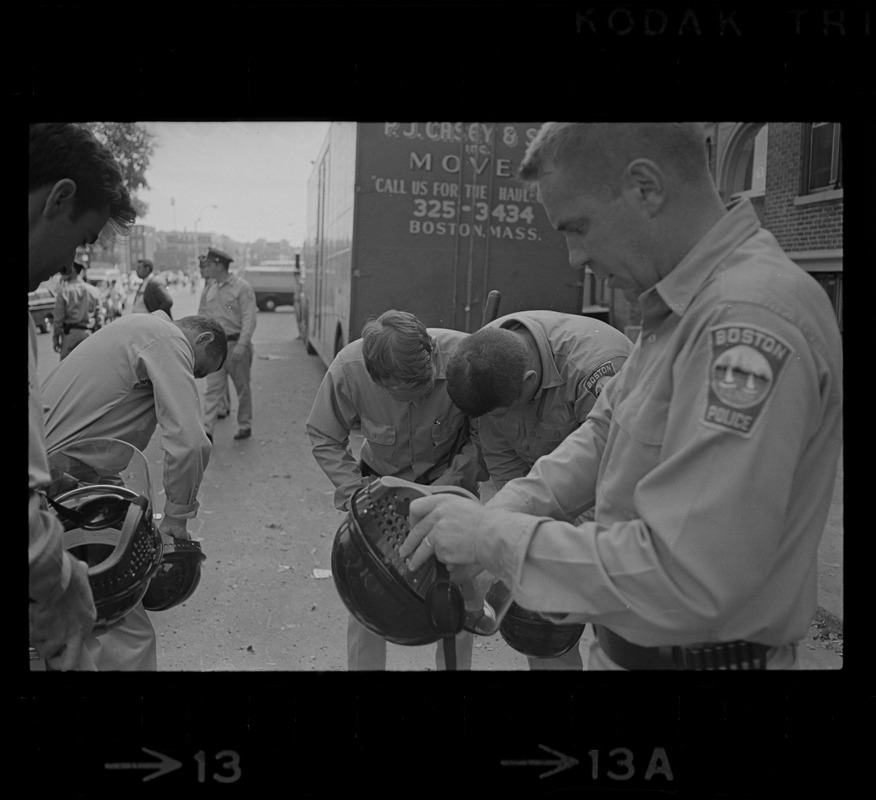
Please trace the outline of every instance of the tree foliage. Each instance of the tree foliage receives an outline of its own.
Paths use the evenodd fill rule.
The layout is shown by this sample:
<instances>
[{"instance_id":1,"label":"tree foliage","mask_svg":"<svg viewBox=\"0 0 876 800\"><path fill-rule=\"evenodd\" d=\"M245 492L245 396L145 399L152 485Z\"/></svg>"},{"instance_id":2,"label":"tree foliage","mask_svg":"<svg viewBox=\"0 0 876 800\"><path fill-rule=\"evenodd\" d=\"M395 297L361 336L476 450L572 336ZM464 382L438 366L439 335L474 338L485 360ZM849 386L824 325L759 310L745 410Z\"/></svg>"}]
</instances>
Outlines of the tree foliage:
<instances>
[{"instance_id":1,"label":"tree foliage","mask_svg":"<svg viewBox=\"0 0 876 800\"><path fill-rule=\"evenodd\" d=\"M137 196L138 190L150 188L145 176L154 148L154 136L141 126L130 122L90 122L83 124L99 141L109 147L121 168L125 185L131 195L132 201L139 217L145 216L149 205Z\"/></svg>"}]
</instances>

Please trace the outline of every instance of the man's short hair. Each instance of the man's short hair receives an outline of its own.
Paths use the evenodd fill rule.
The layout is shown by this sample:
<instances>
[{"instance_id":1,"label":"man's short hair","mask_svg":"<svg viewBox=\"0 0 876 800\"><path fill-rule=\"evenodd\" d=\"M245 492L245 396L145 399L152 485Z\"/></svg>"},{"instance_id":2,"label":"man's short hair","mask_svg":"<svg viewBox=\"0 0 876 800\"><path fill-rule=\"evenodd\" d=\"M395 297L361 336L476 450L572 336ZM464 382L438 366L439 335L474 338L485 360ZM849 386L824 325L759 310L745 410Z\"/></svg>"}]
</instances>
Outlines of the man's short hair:
<instances>
[{"instance_id":1,"label":"man's short hair","mask_svg":"<svg viewBox=\"0 0 876 800\"><path fill-rule=\"evenodd\" d=\"M455 405L464 413L474 417L489 413L497 408L510 406L519 399L522 392L524 375L529 365L529 351L522 339L510 330L501 328L485 327L462 339L448 362L445 375L448 394Z\"/></svg>"},{"instance_id":2,"label":"man's short hair","mask_svg":"<svg viewBox=\"0 0 876 800\"><path fill-rule=\"evenodd\" d=\"M366 322L362 330L362 352L366 370L373 381L380 385L417 388L431 382L434 376L432 357L432 340L422 322L411 313L392 309L385 312L376 318Z\"/></svg>"},{"instance_id":3,"label":"man's short hair","mask_svg":"<svg viewBox=\"0 0 876 800\"><path fill-rule=\"evenodd\" d=\"M213 340L204 347L207 355L219 359L220 366L224 363L227 357L228 349L227 336L219 323L212 319L199 315L190 315L175 321L178 326L189 330L198 335L202 333L213 333Z\"/></svg>"},{"instance_id":4,"label":"man's short hair","mask_svg":"<svg viewBox=\"0 0 876 800\"><path fill-rule=\"evenodd\" d=\"M29 192L35 191L49 184L53 185L64 178L75 182L74 210L77 217L90 210L102 210L106 205L110 208L109 221L117 233L126 233L137 217L128 191L124 186L122 173L110 150L95 139L93 135L81 126L69 123L39 123L30 125L29 160Z\"/></svg>"},{"instance_id":5,"label":"man's short hair","mask_svg":"<svg viewBox=\"0 0 876 800\"><path fill-rule=\"evenodd\" d=\"M684 182L696 182L710 178L704 126L699 123L574 123L547 122L528 146L518 171L518 177L525 182L537 182L551 163L575 170L587 179L594 189L616 195L619 189L619 180L626 165L636 158L648 158L664 169L670 169Z\"/></svg>"}]
</instances>

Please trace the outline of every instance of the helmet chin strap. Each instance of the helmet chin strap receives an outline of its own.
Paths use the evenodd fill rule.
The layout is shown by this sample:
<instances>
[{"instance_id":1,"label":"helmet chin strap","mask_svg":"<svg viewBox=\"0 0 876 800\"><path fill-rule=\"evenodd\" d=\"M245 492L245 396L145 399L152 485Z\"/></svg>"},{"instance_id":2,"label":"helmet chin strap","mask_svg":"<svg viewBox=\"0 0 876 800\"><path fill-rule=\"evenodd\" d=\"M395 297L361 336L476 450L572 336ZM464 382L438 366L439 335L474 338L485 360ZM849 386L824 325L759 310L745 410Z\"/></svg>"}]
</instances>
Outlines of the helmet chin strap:
<instances>
[{"instance_id":1,"label":"helmet chin strap","mask_svg":"<svg viewBox=\"0 0 876 800\"><path fill-rule=\"evenodd\" d=\"M429 588L424 598L430 626L434 631L442 636L446 671L455 671L457 663L456 657L455 636L462 630L465 617L464 599L458 586L450 580L447 566L438 560L436 566L437 579Z\"/></svg>"},{"instance_id":2,"label":"helmet chin strap","mask_svg":"<svg viewBox=\"0 0 876 800\"><path fill-rule=\"evenodd\" d=\"M49 495L44 495L49 504L62 519L73 523L78 527L84 527L86 523L85 516L73 509L70 509L54 500Z\"/></svg>"}]
</instances>

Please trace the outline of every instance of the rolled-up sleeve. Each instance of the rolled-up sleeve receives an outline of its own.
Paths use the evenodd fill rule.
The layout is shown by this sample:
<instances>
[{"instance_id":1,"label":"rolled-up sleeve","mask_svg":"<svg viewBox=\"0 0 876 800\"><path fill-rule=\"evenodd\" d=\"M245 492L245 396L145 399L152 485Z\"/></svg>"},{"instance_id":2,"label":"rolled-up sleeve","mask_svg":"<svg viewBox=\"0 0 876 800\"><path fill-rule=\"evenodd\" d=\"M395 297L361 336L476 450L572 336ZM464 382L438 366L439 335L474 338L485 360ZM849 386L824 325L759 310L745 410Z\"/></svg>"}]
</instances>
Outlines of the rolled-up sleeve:
<instances>
[{"instance_id":1,"label":"rolled-up sleeve","mask_svg":"<svg viewBox=\"0 0 876 800\"><path fill-rule=\"evenodd\" d=\"M191 347L185 339L178 337L162 337L138 354L137 373L152 382L156 414L161 433L161 446L165 454L164 461L165 516L178 519L195 518L199 507L197 496L204 473L209 461L211 446L201 422L200 401L193 373L194 357Z\"/></svg>"}]
</instances>

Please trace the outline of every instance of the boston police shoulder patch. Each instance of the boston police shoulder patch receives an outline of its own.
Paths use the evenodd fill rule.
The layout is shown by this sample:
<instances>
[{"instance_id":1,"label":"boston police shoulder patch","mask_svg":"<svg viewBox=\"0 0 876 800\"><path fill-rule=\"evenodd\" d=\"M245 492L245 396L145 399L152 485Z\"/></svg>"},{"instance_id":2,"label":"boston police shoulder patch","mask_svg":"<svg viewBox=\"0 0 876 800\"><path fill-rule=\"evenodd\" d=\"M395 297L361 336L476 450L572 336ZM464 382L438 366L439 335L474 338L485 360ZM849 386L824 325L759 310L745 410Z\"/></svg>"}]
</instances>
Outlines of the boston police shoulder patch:
<instances>
[{"instance_id":1,"label":"boston police shoulder patch","mask_svg":"<svg viewBox=\"0 0 876 800\"><path fill-rule=\"evenodd\" d=\"M708 381L707 401L702 420L704 425L745 436L749 436L769 398L789 357L793 352L789 345L770 332L752 325L724 324L709 329L711 352Z\"/></svg>"},{"instance_id":2,"label":"boston police shoulder patch","mask_svg":"<svg viewBox=\"0 0 876 800\"><path fill-rule=\"evenodd\" d=\"M614 364L610 361L606 361L593 370L589 376L584 380L584 387L593 397L598 398L604 385L615 373Z\"/></svg>"}]
</instances>

